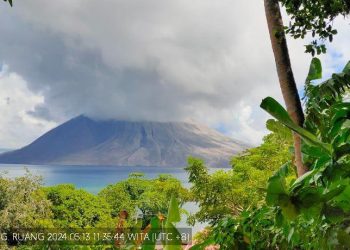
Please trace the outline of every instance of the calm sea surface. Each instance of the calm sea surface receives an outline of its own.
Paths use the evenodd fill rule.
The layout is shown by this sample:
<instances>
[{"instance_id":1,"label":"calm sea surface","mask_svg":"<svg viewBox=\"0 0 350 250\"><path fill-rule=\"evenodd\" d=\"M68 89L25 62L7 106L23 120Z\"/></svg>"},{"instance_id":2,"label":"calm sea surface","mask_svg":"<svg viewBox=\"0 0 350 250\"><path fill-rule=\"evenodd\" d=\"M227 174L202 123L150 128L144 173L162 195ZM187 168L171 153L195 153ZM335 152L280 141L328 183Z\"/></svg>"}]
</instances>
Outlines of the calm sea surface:
<instances>
[{"instance_id":1,"label":"calm sea surface","mask_svg":"<svg viewBox=\"0 0 350 250\"><path fill-rule=\"evenodd\" d=\"M0 173L10 178L15 177L22 176L26 173L26 169L30 171L31 174L43 176L44 185L48 186L66 183L72 183L78 188L82 188L92 193L98 193L103 188L109 184L113 184L127 178L130 173L137 172L144 173L146 178L154 178L161 174L170 174L181 181L185 187L190 187L188 180L188 176L184 168L147 167L124 167L102 166L60 166L48 165L0 164ZM193 203L188 203L183 207L188 211L192 213L196 211L199 208ZM196 232L204 227L206 224L198 224L193 228L193 232ZM184 223L185 219L179 224L185 225ZM212 169L209 171L212 172L216 170Z\"/></svg>"},{"instance_id":2,"label":"calm sea surface","mask_svg":"<svg viewBox=\"0 0 350 250\"><path fill-rule=\"evenodd\" d=\"M137 172L144 173L146 178L154 178L161 174L170 174L180 180L184 186L189 187L186 171L182 168L143 167L125 167L103 166L60 166L48 165L0 164L0 174L5 172L5 176L10 177L15 177L24 175L27 168L33 175L39 175L43 177L44 185L48 186L65 183L73 183L76 187L81 188L93 193L98 193L103 188L109 184L113 184L127 178L130 173Z\"/></svg>"}]
</instances>

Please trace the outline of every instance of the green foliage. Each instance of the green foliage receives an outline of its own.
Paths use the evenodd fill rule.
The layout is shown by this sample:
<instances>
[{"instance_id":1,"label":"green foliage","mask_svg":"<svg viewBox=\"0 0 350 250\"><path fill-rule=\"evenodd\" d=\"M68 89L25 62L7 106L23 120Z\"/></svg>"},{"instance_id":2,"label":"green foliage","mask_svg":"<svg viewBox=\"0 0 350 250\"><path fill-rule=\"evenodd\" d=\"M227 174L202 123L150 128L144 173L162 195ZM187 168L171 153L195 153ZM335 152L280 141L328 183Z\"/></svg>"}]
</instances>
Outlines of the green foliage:
<instances>
[{"instance_id":1,"label":"green foliage","mask_svg":"<svg viewBox=\"0 0 350 250\"><path fill-rule=\"evenodd\" d=\"M291 163L285 164L273 175L269 179L267 187L266 204L258 208L246 210L236 217L230 217L218 223L214 230L213 239L225 249L240 249L244 248L259 249L348 249L350 240L348 221L350 217L350 123L350 104L343 100L342 96L345 92L343 88L334 88L330 91L335 75L330 79L306 92L308 102L306 128L301 128L292 123L287 113L281 105L271 98L264 99L261 106L287 127L301 136L304 142L302 150L304 163L310 168L309 172L295 180L290 180ZM314 59L311 64L308 79L309 83L319 78L322 72L321 66L318 60ZM345 86L346 77L339 79L339 86ZM320 112L315 112L314 106Z\"/></svg>"},{"instance_id":2,"label":"green foliage","mask_svg":"<svg viewBox=\"0 0 350 250\"><path fill-rule=\"evenodd\" d=\"M293 131L297 133L303 138L305 142L307 142L312 146L314 146L319 147L325 151L329 154L332 154L332 150L330 145L322 142L314 135L305 129L295 124L289 116L288 112L275 100L271 97L266 97L262 102L260 106L275 118L281 122L287 127Z\"/></svg>"},{"instance_id":3,"label":"green foliage","mask_svg":"<svg viewBox=\"0 0 350 250\"><path fill-rule=\"evenodd\" d=\"M216 172L210 175L207 168L202 160L192 158L188 158L188 165L186 169L189 173L189 179L192 184L191 191L193 195L194 201L198 203L201 209L194 215L190 217L189 222L193 224L197 221L207 221L214 222L221 218L226 214L229 214L233 212L235 201L233 193L235 191L233 182L232 171L228 171L226 172L222 170Z\"/></svg>"},{"instance_id":4,"label":"green foliage","mask_svg":"<svg viewBox=\"0 0 350 250\"><path fill-rule=\"evenodd\" d=\"M25 176L13 179L5 178L5 176L0 175L0 231L5 232L10 232L17 228L39 228L46 227L51 225L50 221L52 214L50 208L51 208L50 203L46 198L44 193L42 192L41 187L42 182L41 178L32 175L27 172Z\"/></svg>"},{"instance_id":5,"label":"green foliage","mask_svg":"<svg viewBox=\"0 0 350 250\"><path fill-rule=\"evenodd\" d=\"M272 133L266 136L262 145L255 148L249 149L242 154L233 158L231 162L232 166L232 170L220 170L210 174L205 166L203 161L193 158L189 158L188 165L186 169L189 174L189 180L192 184L191 190L195 201L197 202L200 208L198 212L191 216L189 220L192 224L196 221L202 222L206 221L214 224L219 220L227 215L239 213L242 209L250 206L255 207L264 201L266 183L268 179L279 166L291 158L290 147L292 144L292 136L290 131L282 126L280 123L270 119L266 124Z\"/></svg>"},{"instance_id":6,"label":"green foliage","mask_svg":"<svg viewBox=\"0 0 350 250\"><path fill-rule=\"evenodd\" d=\"M72 184L62 184L57 186L49 187L44 189L48 199L50 200L52 204L53 222L56 227L61 228L82 228L103 227L107 228L111 227L113 228L115 224L112 219L111 214L111 210L108 203L103 199L81 189L76 189Z\"/></svg>"},{"instance_id":7,"label":"green foliage","mask_svg":"<svg viewBox=\"0 0 350 250\"><path fill-rule=\"evenodd\" d=\"M123 240L119 242L119 248L124 249L133 249L154 250L157 242L156 239L159 238L159 235L167 235L167 238L160 237L162 246L168 250L181 250L182 240L181 235L176 227L176 223L181 220L180 211L180 206L177 198L173 195L171 197L167 207L168 211L167 215L159 214L156 216L152 216L148 225L143 228L136 225L132 228L132 233L137 234L142 237L134 240L130 239L127 237L122 237ZM124 228L120 233L123 234L129 229ZM144 236L148 235L148 237Z\"/></svg>"},{"instance_id":8,"label":"green foliage","mask_svg":"<svg viewBox=\"0 0 350 250\"><path fill-rule=\"evenodd\" d=\"M130 219L135 218L138 209L142 212L143 224L144 225L148 224L153 216L159 213L166 214L168 206L169 198L173 195L179 198L182 203L189 199L189 192L184 188L179 180L168 175L160 175L154 179L146 179L143 175L135 174L131 174L129 178L113 185L110 185L100 191L99 196L108 202L112 209L112 215L117 216L121 210L128 211Z\"/></svg>"},{"instance_id":9,"label":"green foliage","mask_svg":"<svg viewBox=\"0 0 350 250\"><path fill-rule=\"evenodd\" d=\"M268 135L263 139L263 143L259 146L248 150L243 154L232 159L234 181L237 191L235 195L239 198L237 203L246 208L249 206L254 207L260 204L264 198L267 180L279 167L283 163L291 159L291 154L292 136L290 132L283 130L278 132L274 132ZM267 123L271 130L275 129L272 125L273 122L276 127L281 127L281 124L270 119Z\"/></svg>"},{"instance_id":10,"label":"green foliage","mask_svg":"<svg viewBox=\"0 0 350 250\"><path fill-rule=\"evenodd\" d=\"M326 0L328 1L320 0L279 0L285 7L287 12L291 19L289 26L286 28L286 32L296 39L300 38L303 39L310 32L314 40L308 45L306 45L306 52L312 53L312 55L324 53L326 52L326 47L324 43L326 40L333 41L333 37L337 34L337 30L333 26L333 21L338 15L347 16L350 11L350 2L347 0Z\"/></svg>"},{"instance_id":11,"label":"green foliage","mask_svg":"<svg viewBox=\"0 0 350 250\"><path fill-rule=\"evenodd\" d=\"M181 244L182 246L181 235L179 231L178 231L176 227L175 228L176 223L180 222L181 218L180 213L180 207L177 198L174 197L176 196L172 196L170 202L166 219L165 223L165 227L163 230L167 235L171 235L173 236L173 240L174 241L170 242L165 241L163 245L164 245L166 250L180 250L182 249Z\"/></svg>"},{"instance_id":12,"label":"green foliage","mask_svg":"<svg viewBox=\"0 0 350 250\"><path fill-rule=\"evenodd\" d=\"M331 149L330 151L322 150L322 148L314 145L303 144L303 151L305 158L305 163L308 164L311 171L305 175L299 178L284 189L277 190L271 188L270 192L267 192L267 199L269 200L278 193L278 199L273 199L269 204L280 208L286 220L297 218L293 221L298 231L293 228L293 234L297 235L301 233L299 229L302 222L311 221L315 223L315 227L321 227L325 229L322 233L329 237L327 243L312 243L316 247L324 248L330 244L335 244L339 247L345 247L341 242L340 237L344 238L347 234L344 234L344 224L348 218L349 207L345 204L347 204L350 169L349 156L349 126L347 122L349 120L350 108L349 103L343 102L341 97L344 92L343 88L332 89L331 93L328 91L319 91L329 89L330 83L335 76L334 74L332 79L320 84L311 91L313 92L307 92L308 96L308 107L313 107L307 109L307 126L323 144L327 143ZM276 175L269 180L268 186L271 186L278 182L284 182L284 175ZM310 68L316 69L319 73L322 69L316 59L312 61ZM308 80L313 80L318 78L313 75L314 70L310 70ZM303 241L299 243L305 247L311 245ZM316 107L322 112L316 113L314 107ZM317 92L320 97L314 98L314 96ZM324 102L325 98L329 102ZM302 239L301 235L297 236ZM316 124L316 121L321 123Z\"/></svg>"},{"instance_id":13,"label":"green foliage","mask_svg":"<svg viewBox=\"0 0 350 250\"><path fill-rule=\"evenodd\" d=\"M104 229L103 233L109 232L114 236L115 230L120 229L122 233L139 233L140 238L145 233L158 235L162 233L170 233L174 236L170 242L161 242L166 249L181 249L181 237L177 238L180 234L175 225L181 218L181 204L190 198L187 190L183 188L180 181L168 175L163 175L151 180L145 179L143 174L134 173L125 181L109 186L98 195L92 194L81 189L76 189L72 184L64 184L48 187L42 187L41 178L27 173L25 176L13 179L0 175L0 232L8 234L23 229L37 229L41 232L55 228L70 233L68 229L83 230L98 230ZM17 242L8 242L0 241L0 249L8 249L7 244L15 246L20 249L114 249L114 239L101 242L93 238L87 243L91 245L75 246L76 242L64 238L52 246L52 242L40 241L31 246ZM129 249L154 249L155 245L154 237L145 240L139 239L131 240L125 235L126 240L124 246ZM125 224L121 223L120 211L127 209L136 212L136 208L143 209L148 220L135 220L134 216L129 216L130 221Z\"/></svg>"},{"instance_id":14,"label":"green foliage","mask_svg":"<svg viewBox=\"0 0 350 250\"><path fill-rule=\"evenodd\" d=\"M331 116L325 112L337 112L337 111L329 107L342 102L342 96L348 92L350 87L350 62L346 65L341 73L333 74L331 78L317 85L312 84L312 80L319 80L322 76L322 67L319 58L314 58L311 63L310 68L310 72L305 82L305 95L304 99L306 102L306 113L307 117L305 125L306 128L313 133L320 136L325 141L330 142L329 136L327 135L330 124L329 116ZM312 72L320 72L316 74Z\"/></svg>"}]
</instances>

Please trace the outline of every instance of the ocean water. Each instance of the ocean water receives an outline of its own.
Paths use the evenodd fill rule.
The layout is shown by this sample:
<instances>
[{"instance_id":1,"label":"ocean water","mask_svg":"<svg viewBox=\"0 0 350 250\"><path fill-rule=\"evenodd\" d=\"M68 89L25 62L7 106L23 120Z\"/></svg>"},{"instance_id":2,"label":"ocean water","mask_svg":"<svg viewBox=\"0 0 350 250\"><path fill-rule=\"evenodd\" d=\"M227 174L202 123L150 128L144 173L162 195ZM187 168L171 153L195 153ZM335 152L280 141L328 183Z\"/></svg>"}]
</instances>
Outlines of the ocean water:
<instances>
[{"instance_id":1,"label":"ocean water","mask_svg":"<svg viewBox=\"0 0 350 250\"><path fill-rule=\"evenodd\" d=\"M28 171L32 174L42 176L45 187L65 183L73 184L78 188L82 188L92 193L96 194L107 185L116 183L124 179L128 178L129 174L136 172L145 174L145 178L154 178L161 174L169 174L180 180L185 187L189 188L188 175L184 168L147 167L125 167L103 166L66 166L44 165L9 164L0 164L0 175L4 175L11 178L15 177L22 176ZM191 202L185 204L183 208L192 213L196 212L199 208L195 203ZM191 229L193 233L197 232L205 227L208 224L198 223ZM184 216L178 226L181 227L186 227L186 219ZM215 169L211 169L210 172L216 171Z\"/></svg>"},{"instance_id":2,"label":"ocean water","mask_svg":"<svg viewBox=\"0 0 350 250\"><path fill-rule=\"evenodd\" d=\"M5 173L5 176L10 177L16 177L24 175L28 169L31 174L43 176L43 181L45 186L55 185L65 183L72 183L78 188L83 188L88 191L96 194L103 188L109 184L113 184L127 178L130 173L137 172L144 173L146 178L154 178L161 174L170 174L181 181L185 187L189 187L186 171L182 168L146 167L133 167L99 166L66 166L44 165L9 164L0 164L0 173Z\"/></svg>"}]
</instances>

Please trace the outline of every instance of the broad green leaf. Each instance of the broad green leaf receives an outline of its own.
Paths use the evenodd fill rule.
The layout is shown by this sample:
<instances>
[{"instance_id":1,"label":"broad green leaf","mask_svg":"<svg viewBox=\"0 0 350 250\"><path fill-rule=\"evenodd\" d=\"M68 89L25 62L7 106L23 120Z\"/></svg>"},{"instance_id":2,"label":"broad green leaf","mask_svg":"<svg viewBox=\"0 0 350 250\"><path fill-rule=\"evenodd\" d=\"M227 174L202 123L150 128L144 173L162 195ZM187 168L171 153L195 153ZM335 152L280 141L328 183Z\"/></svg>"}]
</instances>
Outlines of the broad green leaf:
<instances>
[{"instance_id":1,"label":"broad green leaf","mask_svg":"<svg viewBox=\"0 0 350 250\"><path fill-rule=\"evenodd\" d=\"M290 188L290 192L295 192L311 179L315 174L317 171L317 169L312 169L314 170L309 171L295 180L293 184Z\"/></svg>"},{"instance_id":2,"label":"broad green leaf","mask_svg":"<svg viewBox=\"0 0 350 250\"><path fill-rule=\"evenodd\" d=\"M307 186L298 192L297 196L298 200L298 205L299 205L304 208L309 208L314 205L319 203L321 200L321 191L319 188L315 187L311 187Z\"/></svg>"},{"instance_id":3,"label":"broad green leaf","mask_svg":"<svg viewBox=\"0 0 350 250\"><path fill-rule=\"evenodd\" d=\"M335 187L328 191L322 195L322 199L325 203L326 202L332 199L342 193L346 188L346 186L344 185L339 185Z\"/></svg>"},{"instance_id":4,"label":"broad green leaf","mask_svg":"<svg viewBox=\"0 0 350 250\"><path fill-rule=\"evenodd\" d=\"M345 215L343 210L337 207L334 207L326 205L323 208L322 213L327 219L328 220L334 223L337 223L342 222Z\"/></svg>"},{"instance_id":5,"label":"broad green leaf","mask_svg":"<svg viewBox=\"0 0 350 250\"><path fill-rule=\"evenodd\" d=\"M288 195L285 178L288 172L288 165L290 164L285 164L271 177L269 178L267 188L266 203L269 205L279 205L284 196L288 196Z\"/></svg>"},{"instance_id":6,"label":"broad green leaf","mask_svg":"<svg viewBox=\"0 0 350 250\"><path fill-rule=\"evenodd\" d=\"M172 196L170 200L170 201L167 218L167 222L170 223L175 223L180 221L181 220L179 204L177 198L174 196Z\"/></svg>"},{"instance_id":7,"label":"broad green leaf","mask_svg":"<svg viewBox=\"0 0 350 250\"><path fill-rule=\"evenodd\" d=\"M288 240L289 243L294 233L294 228L292 227L289 232L287 240Z\"/></svg>"},{"instance_id":8,"label":"broad green leaf","mask_svg":"<svg viewBox=\"0 0 350 250\"><path fill-rule=\"evenodd\" d=\"M150 224L151 228L149 232L148 233L150 237L145 239L145 240L142 245L142 250L154 250L155 248L156 243L156 239L159 234L161 231L160 227L161 227L159 219L157 217L153 217L155 218L152 218Z\"/></svg>"},{"instance_id":9,"label":"broad green leaf","mask_svg":"<svg viewBox=\"0 0 350 250\"><path fill-rule=\"evenodd\" d=\"M276 212L275 219L276 226L281 227L283 225L284 219L283 215L281 211L282 210L279 210Z\"/></svg>"},{"instance_id":10,"label":"broad green leaf","mask_svg":"<svg viewBox=\"0 0 350 250\"><path fill-rule=\"evenodd\" d=\"M180 250L182 244L181 239L181 235L174 225L173 223L179 222L181 220L179 204L177 198L173 195L170 200L167 218L164 230L167 235L172 235L172 241L166 242L168 241L164 241L163 243L165 247L163 248L166 250Z\"/></svg>"},{"instance_id":11,"label":"broad green leaf","mask_svg":"<svg viewBox=\"0 0 350 250\"><path fill-rule=\"evenodd\" d=\"M306 81L310 81L320 79L322 78L322 67L321 62L318 58L314 57L311 62L308 75Z\"/></svg>"},{"instance_id":12,"label":"broad green leaf","mask_svg":"<svg viewBox=\"0 0 350 250\"><path fill-rule=\"evenodd\" d=\"M350 73L350 61L349 61L344 68L342 72L346 74L349 73Z\"/></svg>"},{"instance_id":13,"label":"broad green leaf","mask_svg":"<svg viewBox=\"0 0 350 250\"><path fill-rule=\"evenodd\" d=\"M308 220L319 219L321 214L322 209L324 204L320 202L316 203L315 202L312 206L306 207L300 207L299 210L303 217Z\"/></svg>"},{"instance_id":14,"label":"broad green leaf","mask_svg":"<svg viewBox=\"0 0 350 250\"><path fill-rule=\"evenodd\" d=\"M345 145L341 145L341 146L336 148L335 151L336 158L338 159L342 157L350 154L350 144L343 144Z\"/></svg>"},{"instance_id":15,"label":"broad green leaf","mask_svg":"<svg viewBox=\"0 0 350 250\"><path fill-rule=\"evenodd\" d=\"M265 97L267 98L263 99L260 105L261 109L262 108L269 113L275 118L284 124L287 123L293 123L287 112L276 100L271 97Z\"/></svg>"},{"instance_id":16,"label":"broad green leaf","mask_svg":"<svg viewBox=\"0 0 350 250\"><path fill-rule=\"evenodd\" d=\"M334 114L331 118L333 124L340 120L346 119L350 119L350 103L340 103L332 106L330 110L331 110L332 114Z\"/></svg>"},{"instance_id":17,"label":"broad green leaf","mask_svg":"<svg viewBox=\"0 0 350 250\"><path fill-rule=\"evenodd\" d=\"M348 181L345 190L332 199L332 202L335 202L335 204L346 212L350 212L350 184L348 179L344 180L344 182L345 184L347 180Z\"/></svg>"},{"instance_id":18,"label":"broad green leaf","mask_svg":"<svg viewBox=\"0 0 350 250\"><path fill-rule=\"evenodd\" d=\"M309 145L310 144L303 144L302 149L302 153L312 157L317 158L325 156L325 152L322 148Z\"/></svg>"},{"instance_id":19,"label":"broad green leaf","mask_svg":"<svg viewBox=\"0 0 350 250\"><path fill-rule=\"evenodd\" d=\"M289 220L294 220L297 216L298 214L298 210L294 203L291 201L291 197L285 195L281 195L279 198L279 206L281 207L283 216L287 218Z\"/></svg>"},{"instance_id":20,"label":"broad green leaf","mask_svg":"<svg viewBox=\"0 0 350 250\"><path fill-rule=\"evenodd\" d=\"M165 244L164 249L167 250L180 250L182 249L182 245L181 234L173 224L174 223L167 222L166 225L165 232L171 239L171 241L165 241Z\"/></svg>"},{"instance_id":21,"label":"broad green leaf","mask_svg":"<svg viewBox=\"0 0 350 250\"><path fill-rule=\"evenodd\" d=\"M262 108L270 114L275 118L281 122L290 129L297 133L308 143L315 146L319 146L326 150L328 154L332 155L332 148L330 144L323 143L317 139L317 137L308 131L298 126L292 121L287 112L276 100L271 97L264 98L260 106Z\"/></svg>"}]
</instances>

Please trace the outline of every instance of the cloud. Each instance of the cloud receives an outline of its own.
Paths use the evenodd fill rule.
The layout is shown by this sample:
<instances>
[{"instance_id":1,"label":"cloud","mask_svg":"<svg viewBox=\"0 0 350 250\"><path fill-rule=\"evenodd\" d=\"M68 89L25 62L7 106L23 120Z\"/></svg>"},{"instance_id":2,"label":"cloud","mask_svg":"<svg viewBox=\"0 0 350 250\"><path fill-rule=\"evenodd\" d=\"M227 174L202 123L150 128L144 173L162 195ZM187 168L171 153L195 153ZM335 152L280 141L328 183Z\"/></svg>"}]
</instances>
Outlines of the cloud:
<instances>
[{"instance_id":1,"label":"cloud","mask_svg":"<svg viewBox=\"0 0 350 250\"><path fill-rule=\"evenodd\" d=\"M58 123L82 113L101 119L110 118L120 119L169 121L174 120L195 120L213 127L232 128L226 132L256 142L263 133L265 115L258 107L261 99L268 95L281 99L273 58L266 26L262 1L249 0L245 1L179 0L175 1L153 0L142 1L104 0L96 1L92 0L60 1L32 0L17 3L14 8L2 12L0 16L1 24L0 59L25 80L31 94L43 96L43 101L35 105L27 115L37 119ZM302 84L307 71L309 56L303 53L303 41L290 41L291 55L299 86ZM250 118L245 120L236 115L242 113L242 103L251 108Z\"/></svg>"},{"instance_id":2,"label":"cloud","mask_svg":"<svg viewBox=\"0 0 350 250\"><path fill-rule=\"evenodd\" d=\"M242 140L247 141L253 144L253 145L257 145L261 142L261 138L267 133L267 131L264 126L262 126L258 129L253 125L256 121L256 116L254 120L253 113L253 109L251 106L247 105L243 102L240 105L241 108L239 113L237 113L235 117L238 122L238 126L239 125L237 129L231 129L231 131L233 131L231 135L235 138ZM260 118L266 118L259 121L265 121L267 117L263 117Z\"/></svg>"},{"instance_id":3,"label":"cloud","mask_svg":"<svg viewBox=\"0 0 350 250\"><path fill-rule=\"evenodd\" d=\"M9 71L7 66L3 65L0 72L0 112L1 116L0 131L0 147L13 148L21 147L25 143L34 139L37 135L46 131L57 124L44 120L35 118L27 114L38 105L42 104L44 100L43 96L33 94L32 92L28 90L25 80L17 74Z\"/></svg>"}]
</instances>

